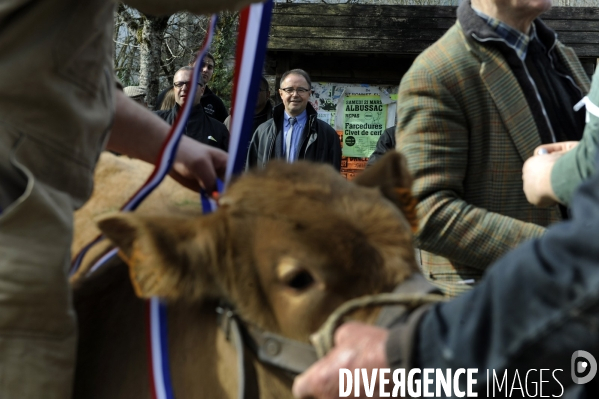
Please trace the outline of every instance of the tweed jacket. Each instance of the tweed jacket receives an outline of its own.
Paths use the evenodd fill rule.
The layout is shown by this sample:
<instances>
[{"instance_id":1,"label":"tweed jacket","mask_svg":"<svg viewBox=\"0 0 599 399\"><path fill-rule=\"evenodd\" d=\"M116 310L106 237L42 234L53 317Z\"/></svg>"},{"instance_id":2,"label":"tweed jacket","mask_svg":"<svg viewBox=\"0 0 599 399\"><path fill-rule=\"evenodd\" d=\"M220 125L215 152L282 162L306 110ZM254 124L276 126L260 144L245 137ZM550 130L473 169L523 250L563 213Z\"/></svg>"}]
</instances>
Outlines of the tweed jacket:
<instances>
[{"instance_id":1,"label":"tweed jacket","mask_svg":"<svg viewBox=\"0 0 599 399\"><path fill-rule=\"evenodd\" d=\"M397 149L405 155L414 178L413 192L420 203L417 208L420 224L415 243L420 250L423 273L450 296L466 291L470 280L479 280L488 266L503 254L528 239L542 235L547 225L561 219L558 208L536 208L528 203L522 190L522 165L541 142L537 126L519 83L499 50L465 34L459 20L444 36L420 55L402 79L398 96ZM555 52L580 89L588 93L589 81L573 50L557 42Z\"/></svg>"}]
</instances>

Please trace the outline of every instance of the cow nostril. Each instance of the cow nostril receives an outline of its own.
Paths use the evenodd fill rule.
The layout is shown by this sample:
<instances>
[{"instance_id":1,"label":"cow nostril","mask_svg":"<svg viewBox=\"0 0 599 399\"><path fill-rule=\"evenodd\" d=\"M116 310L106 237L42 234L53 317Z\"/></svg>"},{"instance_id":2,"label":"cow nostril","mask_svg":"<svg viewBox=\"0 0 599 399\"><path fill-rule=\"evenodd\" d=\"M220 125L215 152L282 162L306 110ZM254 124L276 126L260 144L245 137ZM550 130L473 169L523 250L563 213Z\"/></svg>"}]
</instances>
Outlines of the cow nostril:
<instances>
[{"instance_id":1,"label":"cow nostril","mask_svg":"<svg viewBox=\"0 0 599 399\"><path fill-rule=\"evenodd\" d=\"M308 287L314 283L314 278L309 272L305 271L301 271L294 275L293 278L288 281L288 286L295 289L299 290L304 289Z\"/></svg>"}]
</instances>

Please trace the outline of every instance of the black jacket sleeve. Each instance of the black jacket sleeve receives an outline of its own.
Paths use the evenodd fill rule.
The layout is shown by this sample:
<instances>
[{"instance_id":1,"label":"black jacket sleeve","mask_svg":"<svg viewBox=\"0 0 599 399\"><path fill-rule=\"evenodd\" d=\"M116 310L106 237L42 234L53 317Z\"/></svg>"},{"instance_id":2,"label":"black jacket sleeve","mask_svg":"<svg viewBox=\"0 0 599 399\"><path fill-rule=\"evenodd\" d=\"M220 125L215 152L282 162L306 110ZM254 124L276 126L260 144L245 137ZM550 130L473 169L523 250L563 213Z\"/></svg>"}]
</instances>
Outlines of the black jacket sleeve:
<instances>
[{"instance_id":1,"label":"black jacket sleeve","mask_svg":"<svg viewBox=\"0 0 599 399\"><path fill-rule=\"evenodd\" d=\"M549 228L544 236L521 245L496 262L478 286L450 302L436 306L426 314L419 325L412 362L420 368L479 368L476 391L485 392L487 381L486 368L500 373L518 370L547 369L562 370L545 376L550 382L543 387L543 395L560 395L562 390L573 384L570 372L570 362L575 351L584 350L596 356L599 352L599 263L599 175L595 173L593 178L580 187L572 202L572 219ZM393 341L401 342L400 336L391 334L387 345L393 347ZM585 385L585 389L592 390L597 388L597 377L593 383ZM388 356L394 352L387 350Z\"/></svg>"},{"instance_id":2,"label":"black jacket sleeve","mask_svg":"<svg viewBox=\"0 0 599 399\"><path fill-rule=\"evenodd\" d=\"M387 128L382 134L377 142L375 150L371 155L367 163L367 166L371 166L381 157L388 151L396 148L395 131L395 126Z\"/></svg>"}]
</instances>

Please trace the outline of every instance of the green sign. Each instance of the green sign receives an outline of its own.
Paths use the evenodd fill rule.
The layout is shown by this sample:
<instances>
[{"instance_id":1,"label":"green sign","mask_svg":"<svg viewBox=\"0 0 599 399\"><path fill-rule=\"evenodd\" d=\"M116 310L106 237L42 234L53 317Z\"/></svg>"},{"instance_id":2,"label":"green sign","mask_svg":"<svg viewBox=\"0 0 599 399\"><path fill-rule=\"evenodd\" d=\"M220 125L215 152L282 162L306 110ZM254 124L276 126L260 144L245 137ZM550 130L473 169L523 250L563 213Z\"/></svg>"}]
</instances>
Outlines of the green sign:
<instances>
[{"instance_id":1,"label":"green sign","mask_svg":"<svg viewBox=\"0 0 599 399\"><path fill-rule=\"evenodd\" d=\"M364 158L370 156L375 149L377 141L385 129L387 116L387 105L383 105L379 95L349 95L344 98L343 152L343 156Z\"/></svg>"}]
</instances>

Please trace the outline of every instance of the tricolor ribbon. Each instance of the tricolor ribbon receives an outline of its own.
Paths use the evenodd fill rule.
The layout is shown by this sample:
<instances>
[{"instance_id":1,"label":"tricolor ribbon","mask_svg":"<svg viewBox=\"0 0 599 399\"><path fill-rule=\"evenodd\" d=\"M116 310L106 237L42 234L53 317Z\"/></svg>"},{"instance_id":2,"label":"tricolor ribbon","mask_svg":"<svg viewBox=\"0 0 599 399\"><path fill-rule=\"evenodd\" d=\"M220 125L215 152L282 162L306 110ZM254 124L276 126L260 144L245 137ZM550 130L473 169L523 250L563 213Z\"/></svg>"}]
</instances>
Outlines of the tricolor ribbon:
<instances>
[{"instance_id":1,"label":"tricolor ribbon","mask_svg":"<svg viewBox=\"0 0 599 399\"><path fill-rule=\"evenodd\" d=\"M240 23L236 55L237 59L234 78L233 105L229 154L227 166L225 184L229 184L232 176L241 173L244 166L249 142L251 138L256 99L265 56L273 4L273 0L269 0L265 3L254 4L241 11ZM174 399L170 375L168 350L166 306L157 298L152 298L147 302L148 346L151 387L153 399ZM194 101L185 102L174 123L162 148L153 173L142 186L120 210L124 211L133 211L160 183L172 167L179 142ZM195 97L202 61L208 50L214 34L217 18L212 16L203 47L197 57L191 81L191 87L188 100ZM81 250L75 258L71 270L71 275L77 271L83 258L89 249L104 237L100 235ZM201 197L202 208L205 214L213 212L218 204L203 191ZM90 273L96 270L117 253L117 249L111 249L92 266ZM219 192L223 191L223 185L219 182Z\"/></svg>"},{"instance_id":2,"label":"tricolor ribbon","mask_svg":"<svg viewBox=\"0 0 599 399\"><path fill-rule=\"evenodd\" d=\"M241 173L245 164L248 148L252 133L253 119L258 90L260 83L265 56L273 4L272 0L265 3L254 4L248 7L241 12L236 54L236 63L235 67L231 129L229 144L229 154L224 185L228 186L233 176ZM168 366L167 328L166 311L163 304L156 298L151 298L149 306L149 314L151 346L152 384L155 399L173 399L172 387L170 387L170 372ZM202 211L206 214L215 211L218 204L204 192L201 192ZM219 181L218 191L222 194L223 188Z\"/></svg>"},{"instance_id":3,"label":"tricolor ribbon","mask_svg":"<svg viewBox=\"0 0 599 399\"><path fill-rule=\"evenodd\" d=\"M241 12L240 19L236 53L236 59L232 100L232 114L228 163L225 178L225 186L229 185L233 176L241 173L245 165L248 149L252 134L253 120L257 98L265 57L273 5L273 1L269 0L264 3L258 3L250 5Z\"/></svg>"},{"instance_id":4,"label":"tricolor ribbon","mask_svg":"<svg viewBox=\"0 0 599 399\"><path fill-rule=\"evenodd\" d=\"M241 11L236 57L234 80L232 117L228 159L225 180L225 185L229 184L233 176L241 173L245 164L248 146L252 135L253 118L262 72L268 38L273 2L270 0L265 3L254 4ZM167 327L166 310L158 298L151 298L149 305L149 315L151 347L151 369L154 399L174 399L170 382L170 373L168 365ZM201 191L201 198L203 213L207 214L216 210L217 206L216 202L205 193ZM221 194L224 188L219 180L218 190Z\"/></svg>"},{"instance_id":5,"label":"tricolor ribbon","mask_svg":"<svg viewBox=\"0 0 599 399\"><path fill-rule=\"evenodd\" d=\"M172 387L169 358L166 305L157 297L152 297L146 304L146 308L147 316L146 320L148 325L147 330L149 336L147 340L148 346L150 384L153 399L174 399L174 395Z\"/></svg>"},{"instance_id":6,"label":"tricolor ribbon","mask_svg":"<svg viewBox=\"0 0 599 399\"><path fill-rule=\"evenodd\" d=\"M120 210L125 212L135 210L148 195L161 183L172 167L180 140L183 134L193 104L192 100L188 101L186 100L180 110L163 144L152 173L145 182L139 189L123 206ZM211 18L205 39L201 49L197 56L190 83L191 87L187 99L194 99L197 89L197 83L200 77L202 60L209 49L213 38L218 17L214 14ZM72 264L70 275L75 274L79 268L84 257L88 250L105 237L100 235L82 249L75 258ZM90 269L90 273L96 270L104 264L109 259L117 253L118 249L111 249L100 258Z\"/></svg>"},{"instance_id":7,"label":"tricolor ribbon","mask_svg":"<svg viewBox=\"0 0 599 399\"><path fill-rule=\"evenodd\" d=\"M169 360L167 319L166 306L159 298L153 297L147 303L148 323L147 330L149 334L149 346L148 350L150 382L153 399L174 399L174 396L170 374ZM190 92L171 130L176 132L177 137L175 145L171 148L168 144L172 140L168 139L165 147L169 148L169 166L164 173L165 176L172 166L180 138L192 107L197 89L197 82L199 78L203 59L209 48L213 38L217 20L217 16L213 15L211 19L205 40L201 50L197 56L190 85ZM208 213L215 209L216 203L202 190L200 195L203 211ZM154 185L149 191L139 202L143 200L155 187ZM145 186L137 192L145 192ZM222 185L218 183L219 189Z\"/></svg>"}]
</instances>

